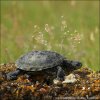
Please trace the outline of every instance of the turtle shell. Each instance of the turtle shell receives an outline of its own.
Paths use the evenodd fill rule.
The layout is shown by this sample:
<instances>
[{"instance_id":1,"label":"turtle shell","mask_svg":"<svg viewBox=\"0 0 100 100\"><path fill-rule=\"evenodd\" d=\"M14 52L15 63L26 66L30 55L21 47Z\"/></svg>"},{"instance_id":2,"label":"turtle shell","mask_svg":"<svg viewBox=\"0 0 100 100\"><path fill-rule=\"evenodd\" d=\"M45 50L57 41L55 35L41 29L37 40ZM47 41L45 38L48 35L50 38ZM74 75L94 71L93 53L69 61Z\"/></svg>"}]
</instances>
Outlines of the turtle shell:
<instances>
[{"instance_id":1,"label":"turtle shell","mask_svg":"<svg viewBox=\"0 0 100 100\"><path fill-rule=\"evenodd\" d=\"M65 58L61 55L55 52L47 51L34 51L30 52L20 57L16 62L16 64L17 68L27 71L41 71L41 70L50 68L55 67L62 64L62 63L64 59Z\"/></svg>"}]
</instances>

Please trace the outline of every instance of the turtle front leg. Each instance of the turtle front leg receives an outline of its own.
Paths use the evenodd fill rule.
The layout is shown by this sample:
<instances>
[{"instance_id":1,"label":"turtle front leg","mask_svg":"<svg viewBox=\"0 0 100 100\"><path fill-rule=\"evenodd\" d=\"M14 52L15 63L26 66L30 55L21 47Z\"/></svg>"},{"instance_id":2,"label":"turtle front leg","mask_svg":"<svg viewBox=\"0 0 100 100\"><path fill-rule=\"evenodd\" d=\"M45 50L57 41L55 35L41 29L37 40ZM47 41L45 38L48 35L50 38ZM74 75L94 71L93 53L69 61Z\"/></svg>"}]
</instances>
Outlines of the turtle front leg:
<instances>
[{"instance_id":1,"label":"turtle front leg","mask_svg":"<svg viewBox=\"0 0 100 100\"><path fill-rule=\"evenodd\" d=\"M61 81L65 81L64 80L65 73L61 66L58 66L57 69L58 69L57 72L57 79Z\"/></svg>"},{"instance_id":2,"label":"turtle front leg","mask_svg":"<svg viewBox=\"0 0 100 100\"><path fill-rule=\"evenodd\" d=\"M7 76L7 80L13 80L17 79L17 77L20 73L21 75L21 71L22 70L18 69L17 70L13 72L9 72L6 76Z\"/></svg>"}]
</instances>

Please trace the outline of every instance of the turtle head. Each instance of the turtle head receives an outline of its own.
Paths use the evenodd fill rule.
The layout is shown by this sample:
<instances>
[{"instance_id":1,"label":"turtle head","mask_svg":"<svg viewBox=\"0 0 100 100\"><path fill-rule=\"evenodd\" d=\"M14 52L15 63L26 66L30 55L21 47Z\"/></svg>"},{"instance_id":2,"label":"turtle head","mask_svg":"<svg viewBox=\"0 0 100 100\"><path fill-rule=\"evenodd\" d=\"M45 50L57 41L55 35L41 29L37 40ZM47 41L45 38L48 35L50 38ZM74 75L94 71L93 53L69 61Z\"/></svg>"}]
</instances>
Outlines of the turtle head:
<instances>
[{"instance_id":1,"label":"turtle head","mask_svg":"<svg viewBox=\"0 0 100 100\"><path fill-rule=\"evenodd\" d=\"M71 65L74 69L78 69L82 67L82 63L78 61L71 61Z\"/></svg>"},{"instance_id":2,"label":"turtle head","mask_svg":"<svg viewBox=\"0 0 100 100\"><path fill-rule=\"evenodd\" d=\"M70 70L75 70L81 68L82 67L82 63L78 61L66 60L64 62L64 66L68 67L66 68Z\"/></svg>"}]
</instances>

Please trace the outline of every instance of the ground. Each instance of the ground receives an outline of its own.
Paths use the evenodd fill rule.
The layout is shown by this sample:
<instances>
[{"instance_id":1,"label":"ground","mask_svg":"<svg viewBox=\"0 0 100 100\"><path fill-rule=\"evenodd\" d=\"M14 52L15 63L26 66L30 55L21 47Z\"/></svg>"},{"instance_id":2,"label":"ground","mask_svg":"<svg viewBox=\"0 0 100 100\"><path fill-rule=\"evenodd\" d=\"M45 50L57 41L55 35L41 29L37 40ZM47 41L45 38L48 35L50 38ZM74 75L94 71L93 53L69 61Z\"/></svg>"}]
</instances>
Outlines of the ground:
<instances>
[{"instance_id":1,"label":"ground","mask_svg":"<svg viewBox=\"0 0 100 100\"><path fill-rule=\"evenodd\" d=\"M27 79L26 75L23 75L19 76L17 80L8 81L6 78L6 73L10 72L11 71L15 70L15 64L10 63L8 64L4 64L0 65L0 98L2 98L1 100L34 100L69 100L76 99L74 100L84 99L82 100L87 99L91 100L96 99L94 100L100 99L100 94L99 96L100 90L100 72L95 72L90 69L87 67L83 67L80 69L73 71L72 74L74 74L76 76L77 80L76 82L70 83L66 83L62 84L60 81L58 84L53 84L48 85L44 83L44 84L40 82L33 83L31 79ZM39 78L42 79L42 77Z\"/></svg>"}]
</instances>

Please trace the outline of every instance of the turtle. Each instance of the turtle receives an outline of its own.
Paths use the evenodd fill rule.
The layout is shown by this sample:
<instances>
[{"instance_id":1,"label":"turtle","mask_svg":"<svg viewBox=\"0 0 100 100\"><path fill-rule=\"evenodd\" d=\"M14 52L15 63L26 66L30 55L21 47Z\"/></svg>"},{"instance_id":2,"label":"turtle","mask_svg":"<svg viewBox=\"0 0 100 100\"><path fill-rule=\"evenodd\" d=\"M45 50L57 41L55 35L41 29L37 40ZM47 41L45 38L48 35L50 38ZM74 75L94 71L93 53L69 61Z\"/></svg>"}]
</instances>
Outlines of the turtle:
<instances>
[{"instance_id":1,"label":"turtle","mask_svg":"<svg viewBox=\"0 0 100 100\"><path fill-rule=\"evenodd\" d=\"M16 67L16 70L12 72L7 73L7 79L9 80L13 80L18 78L18 75L23 74L25 74L29 76L36 76L40 74L40 75L44 75L44 73L46 77L50 76L53 77L53 76L57 78L58 80L63 81L65 76L65 71L68 72L68 71L73 69L73 70L81 68L82 64L82 63L78 61L68 60L67 58L60 54L54 51L45 51L47 50L43 51L39 50L40 51L31 51L25 54L20 57L19 58L15 63Z\"/></svg>"}]
</instances>

